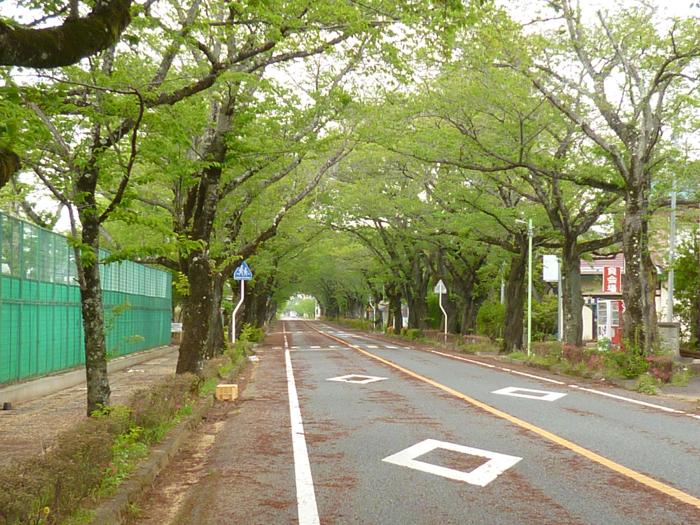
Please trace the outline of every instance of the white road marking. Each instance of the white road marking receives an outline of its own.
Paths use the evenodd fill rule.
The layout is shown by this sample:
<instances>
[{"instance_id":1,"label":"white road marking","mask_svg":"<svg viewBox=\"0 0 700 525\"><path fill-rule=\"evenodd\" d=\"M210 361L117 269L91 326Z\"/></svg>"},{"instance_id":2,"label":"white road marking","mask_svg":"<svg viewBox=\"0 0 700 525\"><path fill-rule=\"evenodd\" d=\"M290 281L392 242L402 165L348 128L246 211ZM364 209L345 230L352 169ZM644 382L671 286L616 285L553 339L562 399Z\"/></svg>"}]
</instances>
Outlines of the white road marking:
<instances>
[{"instance_id":1,"label":"white road marking","mask_svg":"<svg viewBox=\"0 0 700 525\"><path fill-rule=\"evenodd\" d=\"M527 377L538 380L560 385L566 385L571 388L615 399L626 402L657 409L666 412L689 416L700 420L700 415L691 414L685 411L675 409L642 401L597 390L585 388L574 384L568 384L564 382L549 378L512 369L458 356L434 350L430 350L430 352L436 354L477 365ZM406 350L411 350L411 348L403 347L397 347Z\"/></svg>"},{"instance_id":2,"label":"white road marking","mask_svg":"<svg viewBox=\"0 0 700 525\"><path fill-rule=\"evenodd\" d=\"M597 390L587 388L576 385L568 385L569 387L607 397L627 402L660 410L671 413L682 414L686 414L686 412L655 404L650 403L635 399L617 395Z\"/></svg>"},{"instance_id":3,"label":"white road marking","mask_svg":"<svg viewBox=\"0 0 700 525\"><path fill-rule=\"evenodd\" d=\"M292 440L295 474L299 525L319 525L320 523L308 453L296 387L293 372L289 349L285 350L285 359L287 379ZM286 333L285 335L285 346L287 346Z\"/></svg>"},{"instance_id":4,"label":"white road marking","mask_svg":"<svg viewBox=\"0 0 700 525\"><path fill-rule=\"evenodd\" d=\"M312 345L308 348L315 349L319 349L322 347L318 345Z\"/></svg>"},{"instance_id":5,"label":"white road marking","mask_svg":"<svg viewBox=\"0 0 700 525\"><path fill-rule=\"evenodd\" d=\"M377 349L380 347L376 345L365 345L367 348L372 349Z\"/></svg>"},{"instance_id":6,"label":"white road marking","mask_svg":"<svg viewBox=\"0 0 700 525\"><path fill-rule=\"evenodd\" d=\"M471 363L489 368L498 368L494 365L475 360L465 358L433 350L431 353L433 353L454 359Z\"/></svg>"},{"instance_id":7,"label":"white road marking","mask_svg":"<svg viewBox=\"0 0 700 525\"><path fill-rule=\"evenodd\" d=\"M366 384L383 380L385 380L388 378L383 377L363 375L357 374L350 374L348 375L335 377L333 378L328 378L327 381L331 381L351 383L358 384Z\"/></svg>"},{"instance_id":8,"label":"white road marking","mask_svg":"<svg viewBox=\"0 0 700 525\"><path fill-rule=\"evenodd\" d=\"M385 348L390 349L398 349L398 347L397 346L385 345Z\"/></svg>"},{"instance_id":9,"label":"white road marking","mask_svg":"<svg viewBox=\"0 0 700 525\"><path fill-rule=\"evenodd\" d=\"M553 402L567 395L566 393L556 392L551 392L533 389L514 387L507 387L491 392L494 394L530 399Z\"/></svg>"},{"instance_id":10,"label":"white road marking","mask_svg":"<svg viewBox=\"0 0 700 525\"><path fill-rule=\"evenodd\" d=\"M432 439L427 439L419 443L383 459L382 461L444 477L478 486L484 487L494 480L505 471L519 462L522 458ZM466 472L420 461L415 459L438 448L484 458L489 460L473 470Z\"/></svg>"}]
</instances>

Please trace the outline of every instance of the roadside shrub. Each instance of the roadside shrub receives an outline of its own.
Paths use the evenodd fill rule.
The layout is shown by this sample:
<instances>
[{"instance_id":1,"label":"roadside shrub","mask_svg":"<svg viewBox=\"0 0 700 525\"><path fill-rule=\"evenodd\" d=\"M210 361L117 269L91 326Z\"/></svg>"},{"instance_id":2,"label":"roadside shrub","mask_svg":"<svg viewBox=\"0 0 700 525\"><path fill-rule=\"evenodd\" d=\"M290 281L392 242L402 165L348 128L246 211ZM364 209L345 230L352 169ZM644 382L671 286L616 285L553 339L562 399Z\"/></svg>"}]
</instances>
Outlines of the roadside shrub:
<instances>
[{"instance_id":1,"label":"roadside shrub","mask_svg":"<svg viewBox=\"0 0 700 525\"><path fill-rule=\"evenodd\" d=\"M11 466L0 473L0 485L3 489L0 493L0 524L49 523L59 523L73 512L82 500L95 491L113 457L112 444L116 436L127 430L129 424L128 411L124 409L109 409L105 413L82 422L59 436L55 446L44 456L29 459Z\"/></svg>"},{"instance_id":2,"label":"roadside shrub","mask_svg":"<svg viewBox=\"0 0 700 525\"><path fill-rule=\"evenodd\" d=\"M265 338L264 329L256 327L246 323L243 326L240 336L240 341L247 341L255 343L260 342Z\"/></svg>"},{"instance_id":3,"label":"roadside shrub","mask_svg":"<svg viewBox=\"0 0 700 525\"><path fill-rule=\"evenodd\" d=\"M133 424L144 429L144 441L151 443L159 440L164 432L163 426L169 422L177 411L185 405L190 399L194 390L198 384L198 379L192 374L178 374L150 388L136 392L129 401Z\"/></svg>"},{"instance_id":4,"label":"roadside shrub","mask_svg":"<svg viewBox=\"0 0 700 525\"><path fill-rule=\"evenodd\" d=\"M55 444L47 454L17 462L0 470L0 525L32 524L36 525L62 523L77 516L81 505L87 498L98 497L108 493L129 475L139 459L147 454L148 445L161 439L167 431L192 409L191 401L196 395L201 379L191 374L183 374L169 377L157 384L134 394L129 402L129 406L113 406L102 409L59 436ZM243 343L232 351L239 361L250 343ZM219 363L228 358L220 358L213 360ZM214 375L219 367L213 367ZM215 384L218 379L211 377Z\"/></svg>"},{"instance_id":5,"label":"roadside shrub","mask_svg":"<svg viewBox=\"0 0 700 525\"><path fill-rule=\"evenodd\" d=\"M495 301L486 301L480 306L476 319L476 329L478 334L487 336L493 340L502 336L503 328L505 324L505 306Z\"/></svg>"},{"instance_id":6,"label":"roadside shrub","mask_svg":"<svg viewBox=\"0 0 700 525\"><path fill-rule=\"evenodd\" d=\"M402 335L410 340L415 341L422 339L424 335L421 329L413 328L407 328L402 330Z\"/></svg>"},{"instance_id":7,"label":"roadside shrub","mask_svg":"<svg viewBox=\"0 0 700 525\"><path fill-rule=\"evenodd\" d=\"M637 381L635 389L638 392L651 395L655 395L658 393L657 389L658 379L647 373L640 376Z\"/></svg>"},{"instance_id":8,"label":"roadside shrub","mask_svg":"<svg viewBox=\"0 0 700 525\"><path fill-rule=\"evenodd\" d=\"M649 374L661 382L666 383L670 381L673 374L673 361L669 355L661 355L659 356L650 356L646 358L649 365Z\"/></svg>"},{"instance_id":9,"label":"roadside shrub","mask_svg":"<svg viewBox=\"0 0 700 525\"><path fill-rule=\"evenodd\" d=\"M573 364L578 364L587 361L587 357L584 349L585 348L570 344L564 344L562 348L562 357L568 361Z\"/></svg>"},{"instance_id":10,"label":"roadside shrub","mask_svg":"<svg viewBox=\"0 0 700 525\"><path fill-rule=\"evenodd\" d=\"M533 301L532 316L533 339L543 341L549 338L553 338L557 328L557 296L545 295L538 301Z\"/></svg>"},{"instance_id":11,"label":"roadside shrub","mask_svg":"<svg viewBox=\"0 0 700 525\"><path fill-rule=\"evenodd\" d=\"M468 353L498 353L499 347L490 341L482 341L480 342L470 342L460 343L458 346L459 350Z\"/></svg>"},{"instance_id":12,"label":"roadside shrub","mask_svg":"<svg viewBox=\"0 0 700 525\"><path fill-rule=\"evenodd\" d=\"M646 372L649 368L649 364L643 356L634 348L629 348L624 350L612 350L603 354L603 359L605 364L612 372L625 378L635 378Z\"/></svg>"},{"instance_id":13,"label":"roadside shrub","mask_svg":"<svg viewBox=\"0 0 700 525\"><path fill-rule=\"evenodd\" d=\"M545 342L533 342L532 347L532 353L541 356L561 358L563 350L562 344L558 341L547 341Z\"/></svg>"}]
</instances>

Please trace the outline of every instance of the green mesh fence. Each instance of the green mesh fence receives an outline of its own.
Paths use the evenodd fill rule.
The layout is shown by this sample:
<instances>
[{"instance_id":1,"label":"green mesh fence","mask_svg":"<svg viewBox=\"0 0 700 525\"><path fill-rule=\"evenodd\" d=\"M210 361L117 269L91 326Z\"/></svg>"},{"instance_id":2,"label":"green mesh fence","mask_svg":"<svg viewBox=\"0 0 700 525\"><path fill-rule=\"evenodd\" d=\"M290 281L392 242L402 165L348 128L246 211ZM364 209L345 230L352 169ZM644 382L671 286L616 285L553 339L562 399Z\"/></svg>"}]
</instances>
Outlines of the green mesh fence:
<instances>
[{"instance_id":1,"label":"green mesh fence","mask_svg":"<svg viewBox=\"0 0 700 525\"><path fill-rule=\"evenodd\" d=\"M84 343L80 305L80 294L76 279L75 259L65 237L0 213L0 384L11 382L84 364ZM125 260L125 262L100 265L103 293L107 347L110 356L117 356L170 343L171 332L171 274ZM101 252L101 259L106 256L107 252Z\"/></svg>"}]
</instances>

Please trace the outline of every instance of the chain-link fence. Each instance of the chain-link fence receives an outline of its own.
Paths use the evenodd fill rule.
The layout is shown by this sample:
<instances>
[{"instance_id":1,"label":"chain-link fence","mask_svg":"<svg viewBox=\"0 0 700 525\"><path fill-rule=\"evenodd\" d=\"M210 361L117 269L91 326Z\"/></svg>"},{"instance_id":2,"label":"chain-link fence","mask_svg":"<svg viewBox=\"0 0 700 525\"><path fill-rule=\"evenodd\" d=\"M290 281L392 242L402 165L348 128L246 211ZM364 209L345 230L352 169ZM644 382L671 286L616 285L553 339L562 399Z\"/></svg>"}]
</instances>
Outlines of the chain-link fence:
<instances>
[{"instance_id":1,"label":"chain-link fence","mask_svg":"<svg viewBox=\"0 0 700 525\"><path fill-rule=\"evenodd\" d=\"M76 280L75 257L65 237L0 213L0 384L76 366L84 362L84 341L81 316L80 293ZM112 357L166 344L170 342L171 304L171 274L128 261L100 265L102 282L108 354ZM106 257L107 252L101 252L101 258Z\"/></svg>"}]
</instances>

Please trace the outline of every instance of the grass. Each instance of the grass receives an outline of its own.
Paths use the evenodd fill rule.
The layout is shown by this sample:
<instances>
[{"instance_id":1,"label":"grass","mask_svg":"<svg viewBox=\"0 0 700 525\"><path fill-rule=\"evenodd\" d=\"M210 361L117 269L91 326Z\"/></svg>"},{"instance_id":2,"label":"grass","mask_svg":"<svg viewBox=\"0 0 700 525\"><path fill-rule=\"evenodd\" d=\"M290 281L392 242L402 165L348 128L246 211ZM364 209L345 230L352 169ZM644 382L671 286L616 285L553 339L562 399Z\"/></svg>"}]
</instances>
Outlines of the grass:
<instances>
[{"instance_id":1,"label":"grass","mask_svg":"<svg viewBox=\"0 0 700 525\"><path fill-rule=\"evenodd\" d=\"M674 386L683 387L687 386L692 376L692 372L687 368L683 368L678 370L673 373L670 383Z\"/></svg>"},{"instance_id":2,"label":"grass","mask_svg":"<svg viewBox=\"0 0 700 525\"><path fill-rule=\"evenodd\" d=\"M658 394L657 384L658 386L658 380L651 375L646 373L638 377L635 387L636 392L652 395Z\"/></svg>"}]
</instances>

